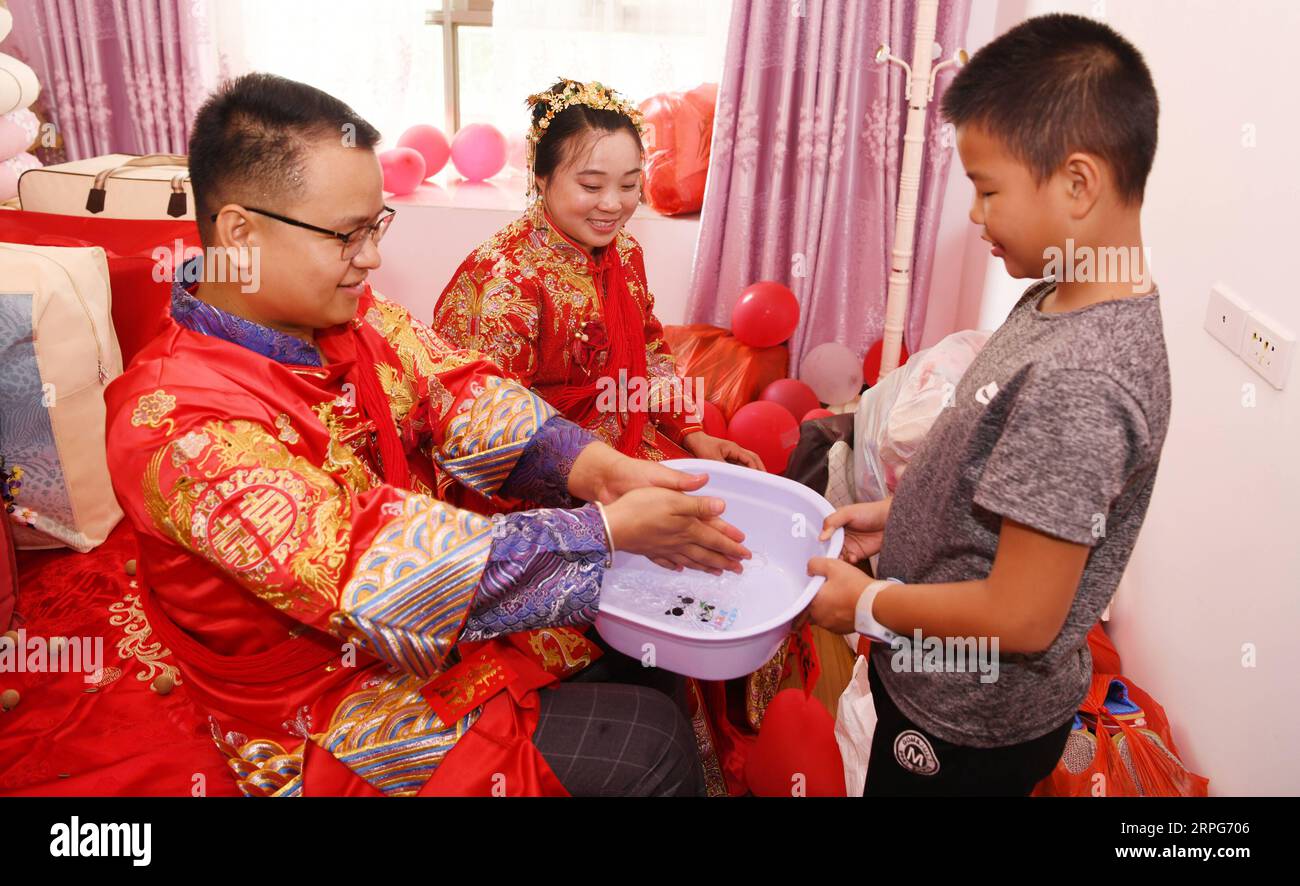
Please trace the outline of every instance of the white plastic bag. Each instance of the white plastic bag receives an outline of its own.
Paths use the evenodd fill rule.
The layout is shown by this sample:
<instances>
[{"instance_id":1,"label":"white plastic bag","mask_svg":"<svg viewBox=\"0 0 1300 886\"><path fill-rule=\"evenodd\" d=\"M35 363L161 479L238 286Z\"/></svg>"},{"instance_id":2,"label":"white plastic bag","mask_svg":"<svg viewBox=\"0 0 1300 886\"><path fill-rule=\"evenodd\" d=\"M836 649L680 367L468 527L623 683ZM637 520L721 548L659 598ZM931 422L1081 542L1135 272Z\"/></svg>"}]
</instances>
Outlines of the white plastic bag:
<instances>
[{"instance_id":1,"label":"white plastic bag","mask_svg":"<svg viewBox=\"0 0 1300 886\"><path fill-rule=\"evenodd\" d=\"M854 797L862 796L866 780L867 768L877 719L869 683L867 658L858 655L850 681L838 701L835 734L843 760L847 796Z\"/></svg>"},{"instance_id":2,"label":"white plastic bag","mask_svg":"<svg viewBox=\"0 0 1300 886\"><path fill-rule=\"evenodd\" d=\"M958 382L992 333L986 331L966 330L949 335L932 347L912 355L908 361L862 395L855 418L853 444L857 501L879 501L892 493L908 464L944 407L950 403Z\"/></svg>"}]
</instances>

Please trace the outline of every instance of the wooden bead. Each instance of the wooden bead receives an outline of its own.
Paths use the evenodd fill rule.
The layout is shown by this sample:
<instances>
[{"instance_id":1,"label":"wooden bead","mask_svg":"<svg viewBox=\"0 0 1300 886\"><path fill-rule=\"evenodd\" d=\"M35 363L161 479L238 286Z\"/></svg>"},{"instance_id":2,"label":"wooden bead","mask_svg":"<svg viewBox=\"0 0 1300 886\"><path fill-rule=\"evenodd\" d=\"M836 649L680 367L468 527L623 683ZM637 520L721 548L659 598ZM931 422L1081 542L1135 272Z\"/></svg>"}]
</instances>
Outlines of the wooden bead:
<instances>
[{"instance_id":1,"label":"wooden bead","mask_svg":"<svg viewBox=\"0 0 1300 886\"><path fill-rule=\"evenodd\" d=\"M137 561L134 559L130 559L126 561L125 567L125 571L128 576L135 576L137 572Z\"/></svg>"},{"instance_id":2,"label":"wooden bead","mask_svg":"<svg viewBox=\"0 0 1300 886\"><path fill-rule=\"evenodd\" d=\"M169 693L174 686L174 680L168 673L162 673L152 681L151 688L160 695L165 695Z\"/></svg>"},{"instance_id":3,"label":"wooden bead","mask_svg":"<svg viewBox=\"0 0 1300 886\"><path fill-rule=\"evenodd\" d=\"M0 694L0 708L6 711L10 710L18 704L20 699L19 693L15 690L9 689Z\"/></svg>"}]
</instances>

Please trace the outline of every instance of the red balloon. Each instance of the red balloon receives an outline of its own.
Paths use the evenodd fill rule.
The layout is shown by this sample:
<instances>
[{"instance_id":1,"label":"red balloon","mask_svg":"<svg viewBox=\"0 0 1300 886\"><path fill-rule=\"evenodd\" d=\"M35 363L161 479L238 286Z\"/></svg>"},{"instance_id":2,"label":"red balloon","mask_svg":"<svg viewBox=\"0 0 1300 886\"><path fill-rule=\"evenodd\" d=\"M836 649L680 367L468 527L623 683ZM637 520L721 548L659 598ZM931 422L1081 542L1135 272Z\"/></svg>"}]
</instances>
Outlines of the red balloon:
<instances>
[{"instance_id":1,"label":"red balloon","mask_svg":"<svg viewBox=\"0 0 1300 886\"><path fill-rule=\"evenodd\" d=\"M777 403L785 407L797 421L810 410L820 407L820 402L816 395L806 383L795 379L785 378L770 383L762 392L759 399Z\"/></svg>"},{"instance_id":2,"label":"red balloon","mask_svg":"<svg viewBox=\"0 0 1300 886\"><path fill-rule=\"evenodd\" d=\"M834 720L820 702L800 688L789 688L778 693L767 708L759 734L746 759L746 780L752 793L760 797L790 796L792 786L800 775L807 796L845 796L845 779L842 756L834 732Z\"/></svg>"},{"instance_id":3,"label":"red balloon","mask_svg":"<svg viewBox=\"0 0 1300 886\"><path fill-rule=\"evenodd\" d=\"M746 287L733 309L732 320L732 332L742 342L753 347L770 347L788 340L795 330L799 316L798 301L790 289L780 283L772 281L761 281Z\"/></svg>"},{"instance_id":4,"label":"red balloon","mask_svg":"<svg viewBox=\"0 0 1300 886\"><path fill-rule=\"evenodd\" d=\"M704 432L712 436L725 439L727 435L727 423L721 409L712 402L704 401L702 423L704 428Z\"/></svg>"},{"instance_id":5,"label":"red balloon","mask_svg":"<svg viewBox=\"0 0 1300 886\"><path fill-rule=\"evenodd\" d=\"M761 400L745 404L733 415L727 430L728 438L758 455L769 473L779 474L784 472L790 454L798 442L800 434L798 423L785 407L773 402Z\"/></svg>"},{"instance_id":6,"label":"red balloon","mask_svg":"<svg viewBox=\"0 0 1300 886\"><path fill-rule=\"evenodd\" d=\"M875 386L878 380L883 349L883 340L878 340L868 349L863 362L863 379L870 386ZM900 343L900 353L899 362L900 366L907 362L909 355L905 343Z\"/></svg>"},{"instance_id":7,"label":"red balloon","mask_svg":"<svg viewBox=\"0 0 1300 886\"><path fill-rule=\"evenodd\" d=\"M802 417L801 422L805 422L822 418L833 417L834 413L827 409L819 407L809 411Z\"/></svg>"}]
</instances>

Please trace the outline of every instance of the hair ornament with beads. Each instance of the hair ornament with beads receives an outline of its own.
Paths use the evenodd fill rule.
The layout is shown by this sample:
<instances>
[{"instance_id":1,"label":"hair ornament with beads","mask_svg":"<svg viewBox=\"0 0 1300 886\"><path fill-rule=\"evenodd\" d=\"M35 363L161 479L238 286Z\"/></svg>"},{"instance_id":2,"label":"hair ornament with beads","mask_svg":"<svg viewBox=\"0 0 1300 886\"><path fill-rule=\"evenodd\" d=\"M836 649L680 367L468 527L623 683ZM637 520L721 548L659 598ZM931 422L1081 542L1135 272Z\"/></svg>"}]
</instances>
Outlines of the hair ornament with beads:
<instances>
[{"instance_id":1,"label":"hair ornament with beads","mask_svg":"<svg viewBox=\"0 0 1300 886\"><path fill-rule=\"evenodd\" d=\"M614 90L596 81L585 83L567 78L560 78L559 82L551 89L528 96L527 103L533 114L534 120L526 137L527 153L528 193L533 196L536 192L535 165L537 145L546 134L552 120L569 107L581 105L600 110L612 111L627 117L640 135L644 130L644 119L640 110ZM538 106L545 106L544 112L540 116L536 113Z\"/></svg>"}]
</instances>

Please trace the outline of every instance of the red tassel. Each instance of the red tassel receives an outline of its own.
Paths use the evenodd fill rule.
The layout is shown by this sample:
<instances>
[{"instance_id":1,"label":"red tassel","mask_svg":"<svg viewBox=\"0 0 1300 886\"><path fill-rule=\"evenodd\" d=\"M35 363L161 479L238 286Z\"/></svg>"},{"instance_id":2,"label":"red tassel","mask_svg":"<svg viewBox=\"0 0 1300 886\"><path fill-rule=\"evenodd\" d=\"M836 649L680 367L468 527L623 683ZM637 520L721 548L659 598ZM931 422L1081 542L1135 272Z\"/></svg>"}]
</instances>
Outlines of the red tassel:
<instances>
[{"instance_id":1,"label":"red tassel","mask_svg":"<svg viewBox=\"0 0 1300 886\"><path fill-rule=\"evenodd\" d=\"M643 320L626 285L622 264L615 246L611 244L602 256L601 266L598 271L603 298L603 317L609 341L604 376L618 380L620 370L625 370L628 382L647 383L646 347ZM599 422L597 399L601 389L596 382L581 386L565 386L552 391L540 391L548 401L567 418L584 427L591 428ZM647 419L646 409L627 412L627 423L616 447L625 454L635 455L641 441Z\"/></svg>"},{"instance_id":2,"label":"red tassel","mask_svg":"<svg viewBox=\"0 0 1300 886\"><path fill-rule=\"evenodd\" d=\"M376 345L359 329L355 334L357 349L357 358L354 370L354 376L358 386L359 404L364 414L373 421L376 428L383 476L386 483L405 489L410 488L410 472L405 449L392 416L389 399L384 392L375 366L386 359L378 352Z\"/></svg>"}]
</instances>

